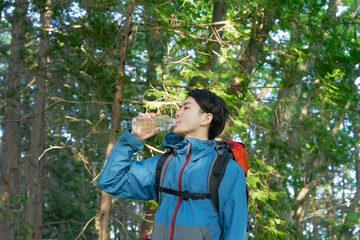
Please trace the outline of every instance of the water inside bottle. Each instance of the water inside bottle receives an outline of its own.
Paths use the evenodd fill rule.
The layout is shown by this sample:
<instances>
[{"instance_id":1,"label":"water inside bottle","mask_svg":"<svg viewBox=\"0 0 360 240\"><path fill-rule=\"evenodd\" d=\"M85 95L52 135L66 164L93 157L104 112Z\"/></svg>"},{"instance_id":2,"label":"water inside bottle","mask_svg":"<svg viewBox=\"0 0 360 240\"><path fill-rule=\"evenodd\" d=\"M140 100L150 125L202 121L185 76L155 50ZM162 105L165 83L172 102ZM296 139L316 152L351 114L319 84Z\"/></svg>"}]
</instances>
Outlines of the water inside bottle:
<instances>
[{"instance_id":1,"label":"water inside bottle","mask_svg":"<svg viewBox=\"0 0 360 240\"><path fill-rule=\"evenodd\" d=\"M132 123L132 127L134 132L138 132L151 131L155 128L155 121L154 119L150 119L146 118L136 117L137 118L133 118Z\"/></svg>"},{"instance_id":2,"label":"water inside bottle","mask_svg":"<svg viewBox=\"0 0 360 240\"><path fill-rule=\"evenodd\" d=\"M169 116L165 115L162 115L160 116L155 119L156 125L156 127L160 127L160 130L165 131L165 130L169 130L175 123L175 119L171 119Z\"/></svg>"},{"instance_id":3,"label":"water inside bottle","mask_svg":"<svg viewBox=\"0 0 360 240\"><path fill-rule=\"evenodd\" d=\"M169 116L165 115L161 115L154 119L143 118L139 117L133 118L132 123L132 125L133 131L138 132L147 131L151 131L156 128L160 127L160 130L165 131L165 130L169 130L175 123L175 119L171 119Z\"/></svg>"}]
</instances>

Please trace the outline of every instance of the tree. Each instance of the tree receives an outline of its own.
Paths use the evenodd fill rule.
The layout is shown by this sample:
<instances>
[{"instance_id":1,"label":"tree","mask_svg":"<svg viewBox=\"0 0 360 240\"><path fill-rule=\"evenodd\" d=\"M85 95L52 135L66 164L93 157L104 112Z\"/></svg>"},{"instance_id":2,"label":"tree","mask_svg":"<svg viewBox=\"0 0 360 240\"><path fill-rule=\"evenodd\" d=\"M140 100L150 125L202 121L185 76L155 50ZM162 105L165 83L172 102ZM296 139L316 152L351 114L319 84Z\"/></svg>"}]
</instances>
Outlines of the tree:
<instances>
[{"instance_id":1,"label":"tree","mask_svg":"<svg viewBox=\"0 0 360 240\"><path fill-rule=\"evenodd\" d=\"M208 71L214 71L218 58L220 55L221 44L225 25L220 23L225 21L226 19L227 8L225 0L220 0L218 1L213 1L212 18L212 23L215 24L210 26L210 33L206 43L204 44L206 49L205 50L205 61L198 67L198 71L203 72L206 76ZM190 85L194 86L199 83L206 86L208 83L209 79L200 75L192 78L190 82Z\"/></svg>"},{"instance_id":2,"label":"tree","mask_svg":"<svg viewBox=\"0 0 360 240\"><path fill-rule=\"evenodd\" d=\"M112 118L110 133L106 155L106 160L110 154L111 150L115 144L116 140L114 134L117 130L119 125L120 117L120 111L122 98L122 94L123 84L125 76L125 64L126 60L128 43L129 39L131 23L133 11L133 3L129 1L127 12L121 45L118 74L120 79L114 84L115 94L113 103ZM99 240L108 239L108 233L110 217L111 196L103 191L102 194L102 200L100 212L100 227Z\"/></svg>"},{"instance_id":3,"label":"tree","mask_svg":"<svg viewBox=\"0 0 360 240\"><path fill-rule=\"evenodd\" d=\"M14 15L12 19L11 44L11 53L9 61L9 66L7 86L7 93L5 101L5 116L1 158L2 166L2 173L1 180L2 188L1 199L2 207L0 219L0 228L2 239L8 239L15 234L15 228L9 228L13 219L12 214L17 212L21 206L20 197L20 184L21 186L19 165L20 153L20 141L21 137L20 132L20 92L21 82L24 72L24 58L26 31L27 22L26 17L28 6L28 0L17 0L15 3Z\"/></svg>"},{"instance_id":4,"label":"tree","mask_svg":"<svg viewBox=\"0 0 360 240\"><path fill-rule=\"evenodd\" d=\"M36 89L34 100L34 112L31 121L32 126L31 130L30 147L27 162L27 182L28 206L25 212L25 222L32 227L27 239L41 239L43 235L43 194L43 164L44 160L40 157L44 149L45 128L46 82L49 78L49 75L47 59L49 44L48 36L47 32L50 26L50 22L52 13L51 8L51 0L47 0L44 6L41 6L41 32L38 53L39 51L38 64L39 70L37 74L35 83Z\"/></svg>"}]
</instances>

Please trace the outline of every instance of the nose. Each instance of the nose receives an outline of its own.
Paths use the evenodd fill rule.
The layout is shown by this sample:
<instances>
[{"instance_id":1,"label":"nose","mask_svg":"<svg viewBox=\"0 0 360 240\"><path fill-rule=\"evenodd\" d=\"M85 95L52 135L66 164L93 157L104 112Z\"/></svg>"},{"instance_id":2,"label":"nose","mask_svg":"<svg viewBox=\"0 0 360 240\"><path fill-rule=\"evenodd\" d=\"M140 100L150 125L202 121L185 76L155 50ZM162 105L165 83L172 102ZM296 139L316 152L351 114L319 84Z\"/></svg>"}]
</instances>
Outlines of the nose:
<instances>
[{"instance_id":1,"label":"nose","mask_svg":"<svg viewBox=\"0 0 360 240\"><path fill-rule=\"evenodd\" d=\"M178 118L180 117L180 113L181 109L179 109L176 113L175 115L177 119Z\"/></svg>"}]
</instances>

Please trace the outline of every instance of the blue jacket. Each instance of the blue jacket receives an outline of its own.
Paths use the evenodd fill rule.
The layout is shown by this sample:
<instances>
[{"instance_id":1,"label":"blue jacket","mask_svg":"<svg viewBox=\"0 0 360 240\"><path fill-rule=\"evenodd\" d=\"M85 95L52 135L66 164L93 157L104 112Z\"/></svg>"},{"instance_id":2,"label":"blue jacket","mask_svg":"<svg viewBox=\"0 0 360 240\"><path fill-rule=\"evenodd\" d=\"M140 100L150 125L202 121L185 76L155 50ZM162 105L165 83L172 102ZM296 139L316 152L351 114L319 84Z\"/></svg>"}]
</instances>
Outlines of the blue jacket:
<instances>
[{"instance_id":1,"label":"blue jacket","mask_svg":"<svg viewBox=\"0 0 360 240\"><path fill-rule=\"evenodd\" d=\"M219 215L215 210L210 199L184 200L177 196L165 193L161 194L161 203L156 213L152 239L159 240L171 239L176 240L240 240L246 238L247 216L247 204L244 171L235 161L230 161L218 190L219 200ZM155 175L156 165L160 155L141 161L131 161L133 153L143 148L144 144L127 130L117 141L110 154L98 184L105 192L117 196L144 200L157 199L155 187ZM216 153L214 140L203 141L195 138L183 138L172 133L165 135L163 143L164 148L175 148L175 153L166 170L162 187L196 193L207 193L207 179L210 165Z\"/></svg>"}]
</instances>

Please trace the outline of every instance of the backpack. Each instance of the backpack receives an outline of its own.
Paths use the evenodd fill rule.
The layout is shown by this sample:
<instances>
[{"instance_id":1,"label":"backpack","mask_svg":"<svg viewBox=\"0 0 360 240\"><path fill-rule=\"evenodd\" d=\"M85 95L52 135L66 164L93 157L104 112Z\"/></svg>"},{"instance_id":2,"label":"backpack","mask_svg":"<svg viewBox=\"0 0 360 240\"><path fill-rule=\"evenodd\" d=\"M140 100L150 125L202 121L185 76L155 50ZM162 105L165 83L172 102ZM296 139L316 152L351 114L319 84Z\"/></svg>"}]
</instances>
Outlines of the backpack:
<instances>
[{"instance_id":1,"label":"backpack","mask_svg":"<svg viewBox=\"0 0 360 240\"><path fill-rule=\"evenodd\" d=\"M214 208L217 213L219 213L219 209L218 190L220 183L225 173L226 167L228 163L231 159L236 161L240 165L244 171L246 177L249 166L248 161L245 145L241 143L232 141L217 141L215 149L216 153L211 163L208 175L208 193L191 193L187 191L179 191L172 189L162 187L163 178L164 178L167 167L171 160L173 156L173 149L163 154L158 161L156 168L155 183L155 187L157 192L158 198L158 204L162 203L161 202L161 192L163 192L178 196L185 200L192 199L210 199ZM247 202L248 200L248 190L246 186L246 190Z\"/></svg>"}]
</instances>

